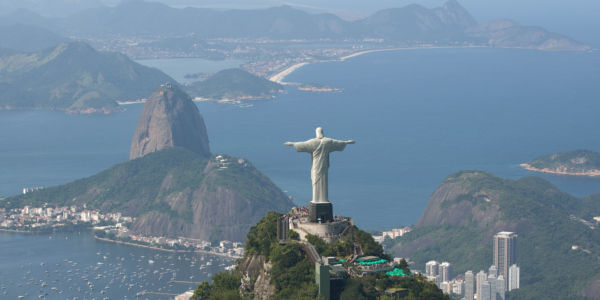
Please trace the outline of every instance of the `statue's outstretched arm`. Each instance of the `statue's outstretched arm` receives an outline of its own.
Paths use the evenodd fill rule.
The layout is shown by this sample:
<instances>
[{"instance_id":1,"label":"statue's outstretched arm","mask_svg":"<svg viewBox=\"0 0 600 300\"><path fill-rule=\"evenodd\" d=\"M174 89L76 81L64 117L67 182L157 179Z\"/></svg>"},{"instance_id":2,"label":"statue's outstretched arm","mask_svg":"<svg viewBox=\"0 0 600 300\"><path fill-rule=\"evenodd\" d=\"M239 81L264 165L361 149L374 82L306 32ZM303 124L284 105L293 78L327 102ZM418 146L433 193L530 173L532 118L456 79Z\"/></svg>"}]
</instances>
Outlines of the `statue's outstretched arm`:
<instances>
[{"instance_id":1,"label":"statue's outstretched arm","mask_svg":"<svg viewBox=\"0 0 600 300\"><path fill-rule=\"evenodd\" d=\"M346 144L355 144L355 141L353 140L348 140L343 142Z\"/></svg>"},{"instance_id":2,"label":"statue's outstretched arm","mask_svg":"<svg viewBox=\"0 0 600 300\"><path fill-rule=\"evenodd\" d=\"M284 145L289 146L294 146L295 143L293 142L285 142Z\"/></svg>"}]
</instances>

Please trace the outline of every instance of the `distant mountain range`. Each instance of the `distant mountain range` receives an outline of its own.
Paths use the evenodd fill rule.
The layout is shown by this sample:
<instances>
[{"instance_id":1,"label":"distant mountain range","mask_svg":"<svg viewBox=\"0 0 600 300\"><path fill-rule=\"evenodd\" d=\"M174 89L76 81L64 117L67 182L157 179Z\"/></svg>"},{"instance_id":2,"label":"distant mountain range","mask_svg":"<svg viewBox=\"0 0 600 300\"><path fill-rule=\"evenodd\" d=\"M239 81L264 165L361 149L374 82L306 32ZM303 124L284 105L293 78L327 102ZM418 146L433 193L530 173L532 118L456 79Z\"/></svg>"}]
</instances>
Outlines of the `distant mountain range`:
<instances>
[{"instance_id":1,"label":"distant mountain range","mask_svg":"<svg viewBox=\"0 0 600 300\"><path fill-rule=\"evenodd\" d=\"M8 50L0 52L0 109L42 109L61 110L73 113L108 113L120 110L115 100L134 100L144 98L159 84L175 81L159 70L143 66L130 60L127 56L118 53L98 52L88 45L81 42L62 43L54 48L32 53L18 52ZM39 44L31 48L36 49Z\"/></svg>"},{"instance_id":2,"label":"distant mountain range","mask_svg":"<svg viewBox=\"0 0 600 300\"><path fill-rule=\"evenodd\" d=\"M312 14L287 6L253 10L216 10L200 8L188 8L180 9L154 2L126 1L115 7L97 7L78 12L63 18L46 18L22 10L0 18L0 24L21 23L44 27L66 36L159 36L209 38L258 38L283 39L382 39L388 42L438 42L442 41L460 43L466 42L499 47L514 47L547 50L588 50L588 46L563 36L548 32L541 28L524 26L512 21L493 21L489 23L478 24L470 14L455 0L450 0L441 7L431 9L415 4L402 7L381 10L366 18L354 21L346 21L333 14ZM168 20L163 23L155 20Z\"/></svg>"},{"instance_id":3,"label":"distant mountain range","mask_svg":"<svg viewBox=\"0 0 600 300\"><path fill-rule=\"evenodd\" d=\"M158 84L175 81L160 71L137 64L122 54L99 52L82 42L70 42L65 36L92 41L97 38L111 41L118 40L125 45L124 51L129 48L128 38L148 38L146 44L154 51L170 50L177 55L195 49L193 53L213 58L222 58L226 55L233 55L237 39L312 40L327 44L350 40L355 42L379 40L384 45L461 45L552 50L589 50L587 46L560 35L548 32L540 28L523 26L508 20L499 20L480 24L455 0L448 1L441 7L430 9L414 4L399 8L381 10L369 17L355 21L346 21L332 14L311 14L286 6L255 10L217 10L193 8L177 9L159 3L127 0L115 7L96 6L66 17L46 18L25 10L20 10L0 18L0 109L54 109L75 113L110 112L119 111L116 100L137 100L149 94ZM246 74L228 72L189 86L187 90L195 96L213 99L238 99L246 97L264 97L282 88ZM242 59L268 61L274 55L283 60L288 59L286 52L281 49L284 42L260 54L250 53ZM231 40L214 46L215 38ZM256 43L248 48L262 49L262 44Z\"/></svg>"},{"instance_id":4,"label":"distant mountain range","mask_svg":"<svg viewBox=\"0 0 600 300\"><path fill-rule=\"evenodd\" d=\"M0 48L14 50L20 52L36 52L53 48L62 43L69 42L69 39L63 37L49 30L30 25L16 24L11 25L0 26Z\"/></svg>"},{"instance_id":5,"label":"distant mountain range","mask_svg":"<svg viewBox=\"0 0 600 300\"><path fill-rule=\"evenodd\" d=\"M529 177L516 180L502 179L482 171L464 171L452 175L445 179L432 195L427 206L412 232L396 240L393 251L396 256L409 257L422 269L428 260L442 260L451 262L453 266L453 276L472 270L476 272L487 269L493 263L492 236L501 231L511 231L518 233L517 252L517 263L520 267L521 288L510 293L510 299L577 299L585 297L600 298L599 264L600 242L599 224L593 218L600 215L600 195L578 198L561 191L545 180L535 177Z\"/></svg>"}]
</instances>

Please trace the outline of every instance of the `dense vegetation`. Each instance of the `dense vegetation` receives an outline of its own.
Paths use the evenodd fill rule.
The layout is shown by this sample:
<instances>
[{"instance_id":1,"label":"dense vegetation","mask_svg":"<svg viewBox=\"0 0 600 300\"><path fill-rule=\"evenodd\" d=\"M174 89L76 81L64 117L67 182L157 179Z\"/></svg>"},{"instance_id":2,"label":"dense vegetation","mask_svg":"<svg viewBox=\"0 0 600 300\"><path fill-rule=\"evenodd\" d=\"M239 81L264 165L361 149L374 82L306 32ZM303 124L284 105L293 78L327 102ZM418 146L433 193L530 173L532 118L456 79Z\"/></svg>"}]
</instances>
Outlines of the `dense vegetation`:
<instances>
[{"instance_id":1,"label":"dense vegetation","mask_svg":"<svg viewBox=\"0 0 600 300\"><path fill-rule=\"evenodd\" d=\"M314 280L314 267L310 262L302 249L301 243L294 241L281 244L277 242L276 233L276 221L282 215L274 212L269 212L257 225L251 228L245 245L246 253L245 261L256 256L261 256L271 263L272 267L270 271L271 281L275 289L274 299L318 299L317 287ZM420 276L391 277L381 273L380 274L348 279L335 282L332 287L334 299L395 299L386 297L384 291L389 288L393 288L407 291L402 299L449 299L433 284ZM375 255L386 257L381 246L372 240L371 235L353 226L347 233L342 240L327 245L322 239L312 235L307 238L315 247L321 256L327 256L331 255L346 258L353 253L355 242L360 243L366 255ZM210 284L205 282L200 285L195 292L195 299L216 299L212 293L224 293L220 287L223 276L238 279L238 283L227 290L228 299L245 299L245 297L252 297L252 293L248 294L239 294L239 276L234 273L226 273L216 279ZM403 262L399 267L403 269L406 274L410 274L407 263ZM238 263L238 273L242 272Z\"/></svg>"},{"instance_id":2,"label":"dense vegetation","mask_svg":"<svg viewBox=\"0 0 600 300\"><path fill-rule=\"evenodd\" d=\"M202 180L204 176L202 171L208 160L200 159L194 152L181 148L173 148L162 151L151 153L139 159L129 161L114 166L93 176L77 180L71 183L59 186L46 188L41 190L23 195L7 198L5 203L10 208L28 206L40 207L45 203L52 205L81 205L85 203L88 209L97 209L107 212L128 210L128 204L133 199L153 199L160 196L161 183L170 171L176 179L168 190L176 190ZM164 208L160 201L147 201L143 203L136 203L140 214L150 210Z\"/></svg>"},{"instance_id":3,"label":"dense vegetation","mask_svg":"<svg viewBox=\"0 0 600 300\"><path fill-rule=\"evenodd\" d=\"M600 153L587 150L574 150L576 151L561 152L536 158L527 164L537 169L563 170L572 173L583 173L591 171L600 171Z\"/></svg>"},{"instance_id":4,"label":"dense vegetation","mask_svg":"<svg viewBox=\"0 0 600 300\"><path fill-rule=\"evenodd\" d=\"M263 98L268 97L283 90L281 85L263 78L259 77L241 69L226 69L217 73L203 81L196 82L186 87L187 92L193 97L197 97L215 100L234 100L248 98Z\"/></svg>"},{"instance_id":5,"label":"dense vegetation","mask_svg":"<svg viewBox=\"0 0 600 300\"><path fill-rule=\"evenodd\" d=\"M251 297L242 297L239 292L239 285L242 276L233 272L224 272L213 275L212 282L213 283L203 282L198 286L193 295L193 299L210 300L224 300L251 299Z\"/></svg>"},{"instance_id":6,"label":"dense vegetation","mask_svg":"<svg viewBox=\"0 0 600 300\"><path fill-rule=\"evenodd\" d=\"M435 194L430 201L439 201L439 207L427 207L443 211L437 225L418 226L412 232L396 240L395 252L399 255L407 256L423 267L428 260L447 260L453 264L454 275L470 270L476 271L485 270L492 264L492 235L502 230L515 231L518 235L518 254L517 262L521 268L521 289L510 293L511 299L575 299L581 295L591 280L599 279L600 269L598 262L600 250L600 234L590 217L600 215L599 196L578 199L561 191L543 179L531 177L514 180L502 179L483 172L462 172L450 176L440 188L449 195L453 195L451 191L464 190L458 195L446 196L440 201ZM572 250L573 245L579 246L578 250Z\"/></svg>"},{"instance_id":7,"label":"dense vegetation","mask_svg":"<svg viewBox=\"0 0 600 300\"><path fill-rule=\"evenodd\" d=\"M293 204L285 194L246 160L239 160L225 156L230 162L226 168L221 168L220 163L213 159L206 159L187 149L175 147L148 154L140 158L116 165L96 175L59 186L47 188L24 195L19 195L0 201L0 207L12 208L26 206L41 207L46 203L52 206L76 205L81 207L85 204L87 209L97 209L104 213L111 212L120 212L127 216L136 217L132 229L145 234L168 236L183 236L194 234L193 237L208 240L243 240L249 228L267 212L271 210L284 211L290 209Z\"/></svg>"},{"instance_id":8,"label":"dense vegetation","mask_svg":"<svg viewBox=\"0 0 600 300\"><path fill-rule=\"evenodd\" d=\"M158 85L167 82L174 82L170 77L158 70L143 66L132 61L123 54L98 52L83 42L73 42L63 44L51 49L30 53L9 53L0 56L0 108L11 109L43 109L62 110L70 112L107 112L119 111L116 100L135 100L147 97Z\"/></svg>"}]
</instances>

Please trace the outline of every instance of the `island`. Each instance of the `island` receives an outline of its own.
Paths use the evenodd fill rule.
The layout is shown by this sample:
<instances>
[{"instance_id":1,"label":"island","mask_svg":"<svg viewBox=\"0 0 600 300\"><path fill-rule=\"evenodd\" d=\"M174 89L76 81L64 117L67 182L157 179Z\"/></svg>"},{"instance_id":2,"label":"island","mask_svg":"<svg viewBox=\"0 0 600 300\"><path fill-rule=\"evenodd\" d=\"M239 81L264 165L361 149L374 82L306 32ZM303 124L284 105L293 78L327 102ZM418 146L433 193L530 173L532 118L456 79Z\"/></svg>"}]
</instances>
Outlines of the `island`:
<instances>
[{"instance_id":1,"label":"island","mask_svg":"<svg viewBox=\"0 0 600 300\"><path fill-rule=\"evenodd\" d=\"M255 75L239 68L233 68L220 71L204 80L195 82L185 86L186 91L196 100L204 100L222 102L235 102L243 100L262 99L270 99L276 94L284 91L283 86L277 83Z\"/></svg>"},{"instance_id":2,"label":"island","mask_svg":"<svg viewBox=\"0 0 600 300\"><path fill-rule=\"evenodd\" d=\"M527 163L520 164L520 166L528 170L538 172L554 174L578 176L600 176L600 153L588 150L575 150L573 151L561 152L549 155L539 157Z\"/></svg>"}]
</instances>

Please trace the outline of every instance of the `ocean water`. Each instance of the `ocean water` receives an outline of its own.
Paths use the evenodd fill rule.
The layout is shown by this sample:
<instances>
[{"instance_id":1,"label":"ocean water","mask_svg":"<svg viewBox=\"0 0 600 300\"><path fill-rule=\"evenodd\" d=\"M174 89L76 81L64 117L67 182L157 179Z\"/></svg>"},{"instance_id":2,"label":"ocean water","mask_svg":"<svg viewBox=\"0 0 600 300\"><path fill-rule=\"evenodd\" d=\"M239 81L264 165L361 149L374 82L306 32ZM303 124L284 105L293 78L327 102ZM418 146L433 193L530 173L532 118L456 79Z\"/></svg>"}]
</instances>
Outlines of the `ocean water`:
<instances>
[{"instance_id":1,"label":"ocean water","mask_svg":"<svg viewBox=\"0 0 600 300\"><path fill-rule=\"evenodd\" d=\"M188 83L201 80L203 79L185 78L186 75L200 73L214 73L224 69L239 67L244 61L231 59L226 60L214 61L197 58L168 58L166 59L153 59L135 60L139 63L151 67L159 69L171 76L175 81L182 83Z\"/></svg>"},{"instance_id":2,"label":"ocean water","mask_svg":"<svg viewBox=\"0 0 600 300\"><path fill-rule=\"evenodd\" d=\"M88 232L62 233L35 235L0 232L0 299L15 299L19 296L25 296L25 299L74 299L150 299L169 299L175 295L195 288L199 282L210 279L214 274L222 271L224 267L234 264L233 260L211 255L184 253L173 253L98 241ZM136 297L137 293L150 292Z\"/></svg>"},{"instance_id":3,"label":"ocean water","mask_svg":"<svg viewBox=\"0 0 600 300\"><path fill-rule=\"evenodd\" d=\"M380 229L413 224L418 220L431 194L446 176L461 170L484 170L505 178L516 178L533 175L545 178L564 190L579 196L600 192L600 179L536 174L520 169L519 164L544 154L575 149L600 150L600 140L596 138L600 122L597 84L600 80L600 53L560 53L517 50L485 49L433 49L372 53L342 61L307 65L288 76L287 81L324 84L343 89L337 93L318 93L297 91L293 88L269 101L253 101L251 107L200 102L198 106L206 122L213 153L226 153L247 158L291 196L297 204L306 205L310 199L310 156L282 145L286 141L302 141L313 137L315 127L323 125L326 136L341 139L355 139L357 143L331 155L330 196L336 214L352 216L361 228ZM0 111L0 195L14 195L26 186L50 186L91 175L114 164L127 160L130 140L142 105L127 105L127 112L105 116L76 116L44 111ZM185 64L178 64L178 74L203 71L185 69Z\"/></svg>"}]
</instances>

